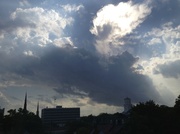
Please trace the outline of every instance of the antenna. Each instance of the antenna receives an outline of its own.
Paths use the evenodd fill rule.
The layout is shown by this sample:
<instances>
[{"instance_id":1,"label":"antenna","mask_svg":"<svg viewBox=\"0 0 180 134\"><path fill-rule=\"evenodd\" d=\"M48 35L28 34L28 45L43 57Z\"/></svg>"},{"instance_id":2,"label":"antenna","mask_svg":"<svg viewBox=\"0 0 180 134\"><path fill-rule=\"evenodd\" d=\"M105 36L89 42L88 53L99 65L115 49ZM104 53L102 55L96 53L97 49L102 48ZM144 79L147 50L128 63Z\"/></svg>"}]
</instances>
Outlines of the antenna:
<instances>
[{"instance_id":1,"label":"antenna","mask_svg":"<svg viewBox=\"0 0 180 134\"><path fill-rule=\"evenodd\" d=\"M38 100L37 107L36 115L39 117L39 102Z\"/></svg>"}]
</instances>

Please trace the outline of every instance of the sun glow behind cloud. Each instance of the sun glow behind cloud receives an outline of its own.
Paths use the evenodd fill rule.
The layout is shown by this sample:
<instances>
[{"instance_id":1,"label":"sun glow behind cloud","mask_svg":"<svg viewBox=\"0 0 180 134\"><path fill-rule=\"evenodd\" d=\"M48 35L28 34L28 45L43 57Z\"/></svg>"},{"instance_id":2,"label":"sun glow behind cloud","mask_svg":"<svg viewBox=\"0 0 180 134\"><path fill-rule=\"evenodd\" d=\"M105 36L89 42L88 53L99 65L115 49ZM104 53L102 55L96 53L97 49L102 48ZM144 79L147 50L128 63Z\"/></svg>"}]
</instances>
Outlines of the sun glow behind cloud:
<instances>
[{"instance_id":1,"label":"sun glow behind cloud","mask_svg":"<svg viewBox=\"0 0 180 134\"><path fill-rule=\"evenodd\" d=\"M111 50L110 45L112 46L121 45L125 45L125 42L121 41L121 38L128 34L132 33L134 29L136 29L145 19L151 12L151 7L149 7L147 3L134 4L134 3L130 1L128 2L121 2L116 6L111 4L107 5L97 12L97 16L94 18L93 22L93 26L90 30L92 34L96 35L97 39L96 49L101 53L106 54L111 53Z\"/></svg>"},{"instance_id":2,"label":"sun glow behind cloud","mask_svg":"<svg viewBox=\"0 0 180 134\"><path fill-rule=\"evenodd\" d=\"M179 89L175 88L180 86L179 82L180 78L180 72L179 68L180 62L180 47L179 42L180 36L179 31L180 33L180 25L175 26L174 27L172 22L167 22L161 26L161 28L156 27L144 34L143 40L146 40L146 44L150 46L154 45L153 53L151 58L147 59L143 59L143 58L137 62L142 68L143 69L138 70L138 72L148 76L153 80L153 83L163 98L165 98L165 102L169 104L169 105L173 105L174 103L173 99L171 98L175 98L179 93ZM163 50L159 50L159 46L163 47L165 49Z\"/></svg>"},{"instance_id":3,"label":"sun glow behind cloud","mask_svg":"<svg viewBox=\"0 0 180 134\"><path fill-rule=\"evenodd\" d=\"M131 97L133 102L144 101L148 99L152 99L163 104L169 104L172 106L175 97L179 94L180 64L180 59L179 55L180 47L179 33L180 29L179 24L179 0L135 0L123 1L111 0L101 1L93 0L89 1L79 0L68 0L64 1L48 0L33 1L27 0L1 0L0 5L0 86L0 97L2 106L12 103L17 107L22 100L17 101L18 92L22 92L21 97L27 88L30 95L31 104L31 108L35 107L38 99L43 101L42 106L54 106L53 100L53 96L59 97L58 104L68 106L81 106L83 111L83 115L92 114L98 114L98 112L120 112L124 97ZM49 96L44 95L44 92L49 93ZM112 111L106 107L114 109ZM164 101L160 100L165 97Z\"/></svg>"}]
</instances>

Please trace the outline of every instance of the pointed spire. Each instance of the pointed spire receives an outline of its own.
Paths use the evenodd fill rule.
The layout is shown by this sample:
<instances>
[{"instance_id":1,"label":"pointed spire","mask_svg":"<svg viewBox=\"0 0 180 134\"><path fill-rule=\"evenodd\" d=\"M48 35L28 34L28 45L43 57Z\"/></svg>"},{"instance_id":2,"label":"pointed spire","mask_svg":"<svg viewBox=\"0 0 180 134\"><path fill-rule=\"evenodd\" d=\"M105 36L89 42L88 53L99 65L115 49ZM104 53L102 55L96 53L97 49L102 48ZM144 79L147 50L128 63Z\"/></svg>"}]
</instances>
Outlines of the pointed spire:
<instances>
[{"instance_id":1,"label":"pointed spire","mask_svg":"<svg viewBox=\"0 0 180 134\"><path fill-rule=\"evenodd\" d=\"M37 109L36 114L39 118L39 102L38 100Z\"/></svg>"},{"instance_id":2,"label":"pointed spire","mask_svg":"<svg viewBox=\"0 0 180 134\"><path fill-rule=\"evenodd\" d=\"M27 111L27 91L25 95L24 106L23 110L26 111Z\"/></svg>"}]
</instances>

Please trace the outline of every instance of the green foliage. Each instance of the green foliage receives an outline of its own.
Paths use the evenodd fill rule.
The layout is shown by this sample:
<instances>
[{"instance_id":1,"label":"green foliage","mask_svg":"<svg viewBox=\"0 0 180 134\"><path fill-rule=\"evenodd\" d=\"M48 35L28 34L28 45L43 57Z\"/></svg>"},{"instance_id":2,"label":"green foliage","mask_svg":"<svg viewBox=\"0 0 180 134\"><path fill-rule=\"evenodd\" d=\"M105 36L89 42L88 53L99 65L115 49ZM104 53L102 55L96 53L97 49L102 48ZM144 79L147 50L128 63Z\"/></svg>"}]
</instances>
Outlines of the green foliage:
<instances>
[{"instance_id":1,"label":"green foliage","mask_svg":"<svg viewBox=\"0 0 180 134\"><path fill-rule=\"evenodd\" d=\"M19 108L17 112L15 109L12 109L8 111L8 115L5 115L3 121L3 127L5 134L22 134L26 132L36 134L40 134L42 131L42 126L41 119L33 113L28 111L25 111L21 108Z\"/></svg>"}]
</instances>

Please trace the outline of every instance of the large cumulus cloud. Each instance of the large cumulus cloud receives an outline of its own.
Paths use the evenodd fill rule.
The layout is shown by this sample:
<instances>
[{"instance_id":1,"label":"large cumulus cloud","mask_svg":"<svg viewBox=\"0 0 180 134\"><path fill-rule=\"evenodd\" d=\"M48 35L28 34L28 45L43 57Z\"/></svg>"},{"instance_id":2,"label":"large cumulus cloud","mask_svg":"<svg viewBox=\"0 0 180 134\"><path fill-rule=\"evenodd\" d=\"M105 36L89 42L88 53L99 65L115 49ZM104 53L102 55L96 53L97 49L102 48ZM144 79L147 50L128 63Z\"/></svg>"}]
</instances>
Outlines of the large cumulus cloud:
<instances>
[{"instance_id":1,"label":"large cumulus cloud","mask_svg":"<svg viewBox=\"0 0 180 134\"><path fill-rule=\"evenodd\" d=\"M60 39L64 36L63 33L63 31L68 24L69 26L72 22L73 21L72 18L65 18L63 17L55 11L53 10L46 10L42 8L39 8L35 7L37 8L22 9L20 8L16 9L16 11L11 14L11 19L16 23L20 25L17 28L14 32L14 36L18 39L24 40L22 41L26 43L36 44L42 46L43 46L50 43L54 43L55 45L59 45L60 43L59 44L54 41L60 38ZM65 44L67 42L61 42L61 44ZM22 27L22 25L25 25L25 27ZM19 22L20 22L22 23L19 24Z\"/></svg>"},{"instance_id":2,"label":"large cumulus cloud","mask_svg":"<svg viewBox=\"0 0 180 134\"><path fill-rule=\"evenodd\" d=\"M42 56L38 58L30 56L19 56L19 58L10 57L8 62L4 63L4 67L2 67L5 71L3 72L11 72L11 76L12 75L18 79L14 80L14 84L30 85L32 83L36 84L40 84L49 86L60 94L69 96L74 95L78 97L89 97L93 101L99 103L104 103L110 105L116 105L114 106L122 105L122 99L127 96L132 98L134 102L144 101L150 99L160 101L158 93L153 85L151 80L146 76L139 74L135 73L134 70L133 65L138 59L133 57L129 52L125 52L120 55L107 58L100 57L90 52L83 49L63 48L58 48L54 47L43 50L46 51ZM6 73L4 76L8 77ZM5 67L8 66L8 68Z\"/></svg>"},{"instance_id":3,"label":"large cumulus cloud","mask_svg":"<svg viewBox=\"0 0 180 134\"><path fill-rule=\"evenodd\" d=\"M121 2L117 5L114 5L110 4L103 7L102 9L97 12L97 16L94 18L93 23L93 27L90 29L91 33L97 36L96 47L97 51L104 54L111 53L111 49L113 49L113 47L117 48L116 46L125 44L121 38L128 34L132 33L133 30L142 23L145 19L151 12L151 7L147 5L149 4L147 2L141 3L136 4L131 1L127 2Z\"/></svg>"}]
</instances>

